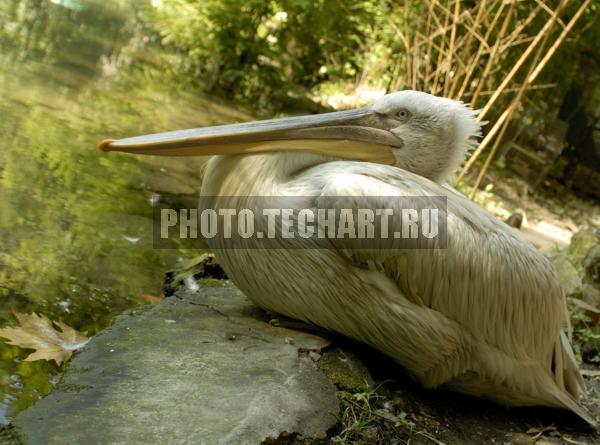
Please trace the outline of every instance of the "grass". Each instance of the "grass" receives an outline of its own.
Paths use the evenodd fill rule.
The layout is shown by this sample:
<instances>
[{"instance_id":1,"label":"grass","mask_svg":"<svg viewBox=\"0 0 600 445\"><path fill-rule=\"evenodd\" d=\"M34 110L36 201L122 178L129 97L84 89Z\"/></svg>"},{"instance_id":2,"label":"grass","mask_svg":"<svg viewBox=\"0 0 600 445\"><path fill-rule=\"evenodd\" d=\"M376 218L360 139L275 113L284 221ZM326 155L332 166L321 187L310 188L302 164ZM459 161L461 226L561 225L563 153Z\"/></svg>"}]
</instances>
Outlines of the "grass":
<instances>
[{"instance_id":1,"label":"grass","mask_svg":"<svg viewBox=\"0 0 600 445\"><path fill-rule=\"evenodd\" d=\"M361 392L351 393L344 391L338 392L342 411L339 428L336 435L330 439L330 443L342 445L362 445L387 443L393 438L404 444L413 444L416 435L433 439L427 432L416 430L416 425L410 418L410 414L401 410L397 410L391 401L386 397L378 392L378 388L369 387Z\"/></svg>"}]
</instances>

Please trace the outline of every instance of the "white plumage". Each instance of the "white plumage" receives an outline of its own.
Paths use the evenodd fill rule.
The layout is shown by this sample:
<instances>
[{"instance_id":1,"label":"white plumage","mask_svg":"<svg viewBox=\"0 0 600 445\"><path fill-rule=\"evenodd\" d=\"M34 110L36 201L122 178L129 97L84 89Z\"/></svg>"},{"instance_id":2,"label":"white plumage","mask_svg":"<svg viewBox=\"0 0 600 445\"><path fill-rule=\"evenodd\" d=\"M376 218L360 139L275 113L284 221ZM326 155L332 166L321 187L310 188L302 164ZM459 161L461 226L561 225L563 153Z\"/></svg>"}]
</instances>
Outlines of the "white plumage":
<instances>
[{"instance_id":1,"label":"white plumage","mask_svg":"<svg viewBox=\"0 0 600 445\"><path fill-rule=\"evenodd\" d=\"M213 157L208 164L202 187L202 195L215 197L216 206L228 196L238 196L237 206L254 205L253 196L305 196L304 208L354 208L357 201L349 197L383 196L447 196L448 247L444 249L403 250L402 240L380 240L395 246L349 251L331 239L332 250L315 249L307 239L282 240L281 249L251 249L257 241L248 240L231 250L228 239L216 238L209 242L224 270L251 300L263 308L327 328L369 344L398 361L426 387L445 386L461 392L491 399L506 405L542 405L570 409L593 425L594 421L577 402L584 387L573 353L561 329L567 318L565 299L553 268L547 259L512 229L442 182L456 168L473 142L470 137L480 135L474 112L459 102L410 91L385 96L360 115L360 130L354 113L350 131L337 121L323 128L312 119L299 136L295 121L283 121L269 139L264 136L271 124L262 124L260 138L247 129L216 127L220 140L207 139L206 132L179 137L172 133L168 139L172 150L199 147L214 146L238 143L240 134L258 148L268 139L285 145L287 139L302 139L311 149L278 152L271 146L261 154L241 154ZM331 156L325 131L329 127L337 140L365 140L365 128L374 128L374 143L387 146L393 155L393 165L345 160ZM163 145L137 138L131 145L121 141L104 143L103 149L145 153L150 145L167 154ZM302 243L303 249L292 249L294 243ZM222 141L223 133L234 137Z\"/></svg>"}]
</instances>

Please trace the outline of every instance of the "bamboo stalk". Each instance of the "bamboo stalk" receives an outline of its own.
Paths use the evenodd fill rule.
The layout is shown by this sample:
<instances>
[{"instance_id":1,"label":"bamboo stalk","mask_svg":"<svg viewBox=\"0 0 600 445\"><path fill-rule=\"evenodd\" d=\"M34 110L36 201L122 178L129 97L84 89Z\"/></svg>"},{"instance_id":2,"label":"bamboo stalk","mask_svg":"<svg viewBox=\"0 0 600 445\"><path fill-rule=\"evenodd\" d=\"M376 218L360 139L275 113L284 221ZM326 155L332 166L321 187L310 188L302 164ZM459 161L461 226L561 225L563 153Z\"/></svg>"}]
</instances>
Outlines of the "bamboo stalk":
<instances>
[{"instance_id":1,"label":"bamboo stalk","mask_svg":"<svg viewBox=\"0 0 600 445\"><path fill-rule=\"evenodd\" d=\"M412 75L412 64L410 36L408 28L408 18L409 0L404 0L403 23L403 32L405 36L406 44L406 70L407 68L406 77L409 85L411 83Z\"/></svg>"},{"instance_id":2,"label":"bamboo stalk","mask_svg":"<svg viewBox=\"0 0 600 445\"><path fill-rule=\"evenodd\" d=\"M538 5L539 6L543 9L550 15L554 14L553 13L553 10L541 0L534 0ZM565 28L565 23L559 18L561 17L557 18L557 22L561 25L562 28Z\"/></svg>"},{"instance_id":3,"label":"bamboo stalk","mask_svg":"<svg viewBox=\"0 0 600 445\"><path fill-rule=\"evenodd\" d=\"M546 53L540 62L536 64L528 74L524 84L529 85L534 81L556 51L556 50L564 40L570 31L588 6L591 0L585 0L576 13L569 22L567 26L563 30L560 36ZM507 109L496 123L488 135L484 139L480 145L466 163L456 181L462 179L488 144L492 137L497 132L499 127L508 118ZM562 9L567 4L569 0L564 0L556 10ZM493 95L499 96L498 89ZM545 36L546 40L549 37Z\"/></svg>"},{"instance_id":4,"label":"bamboo stalk","mask_svg":"<svg viewBox=\"0 0 600 445\"><path fill-rule=\"evenodd\" d=\"M475 68L478 64L480 59L483 54L483 47L480 43L476 55L471 62L470 67L467 71L461 87L458 94L459 98L463 96L464 92L468 86L471 79L476 70ZM492 31L495 27L497 23L500 18L506 4L507 3L501 2L492 21L488 27L484 39L486 42L490 38Z\"/></svg>"},{"instance_id":5,"label":"bamboo stalk","mask_svg":"<svg viewBox=\"0 0 600 445\"><path fill-rule=\"evenodd\" d=\"M456 41L456 37L457 27L459 19L460 4L460 0L455 0L455 5L453 18L453 22L451 32L449 49L448 49L446 65L447 65L447 71L444 82L444 96L447 96L450 86L450 77L452 60L454 53Z\"/></svg>"},{"instance_id":6,"label":"bamboo stalk","mask_svg":"<svg viewBox=\"0 0 600 445\"><path fill-rule=\"evenodd\" d=\"M491 53L488 59L482 74L481 75L477 86L471 100L471 106L475 107L480 94L488 77L490 71L493 65L496 61L496 56L503 38L508 28L514 10L515 2L512 2L510 5L502 24Z\"/></svg>"},{"instance_id":7,"label":"bamboo stalk","mask_svg":"<svg viewBox=\"0 0 600 445\"><path fill-rule=\"evenodd\" d=\"M527 18L516 26L509 36L509 41L514 41L529 24L536 18L542 8L539 5L531 11Z\"/></svg>"},{"instance_id":8,"label":"bamboo stalk","mask_svg":"<svg viewBox=\"0 0 600 445\"><path fill-rule=\"evenodd\" d=\"M442 41L440 45L442 49L439 53L433 82L432 90L432 94L437 94L437 89L440 76L442 69L442 62L444 59L444 51L446 41L444 32L442 36ZM445 11L445 16L443 29L446 30L448 27L451 14L450 11L442 6L439 1L435 0L437 6L438 6Z\"/></svg>"},{"instance_id":9,"label":"bamboo stalk","mask_svg":"<svg viewBox=\"0 0 600 445\"><path fill-rule=\"evenodd\" d=\"M494 158L498 148L510 123L513 114L519 105L530 84L525 80L521 85L516 96L508 108L507 116L498 135L495 140L494 144L476 179L475 183L469 197L472 200L482 180L490 166ZM526 78L535 70L542 53L551 34L550 32L546 33L530 66ZM567 0L563 0L556 11L560 10Z\"/></svg>"},{"instance_id":10,"label":"bamboo stalk","mask_svg":"<svg viewBox=\"0 0 600 445\"><path fill-rule=\"evenodd\" d=\"M534 40L535 36L528 36L520 39L516 39L512 41L508 41L504 44L502 48L502 52L504 52L509 49L513 47L528 43Z\"/></svg>"},{"instance_id":11,"label":"bamboo stalk","mask_svg":"<svg viewBox=\"0 0 600 445\"><path fill-rule=\"evenodd\" d=\"M530 90L538 90L545 89L554 88L559 84L555 83L547 83L549 84L536 85L532 85L527 88ZM519 91L519 87L515 87L511 88L506 88L502 94L506 94ZM480 92L480 96L489 96L493 94L496 90L488 90ZM472 96L473 92L467 92L464 97L468 97Z\"/></svg>"},{"instance_id":12,"label":"bamboo stalk","mask_svg":"<svg viewBox=\"0 0 600 445\"><path fill-rule=\"evenodd\" d=\"M412 45L411 62L412 67L411 70L411 85L413 90L417 90L418 88L420 69L420 54L419 50L420 45L421 33L420 34L417 27L414 32L411 47Z\"/></svg>"},{"instance_id":13,"label":"bamboo stalk","mask_svg":"<svg viewBox=\"0 0 600 445\"><path fill-rule=\"evenodd\" d=\"M487 45L487 43L484 39L477 31L482 19L484 11L486 10L487 0L482 0L478 5L477 14L471 26L470 26L465 22L463 25L468 32L467 34L464 53L460 59L468 58L471 54L471 49L474 35L481 45ZM461 77L467 70L467 64L462 69L458 69L452 82L452 84L448 93L448 97L453 98L455 97L456 89L459 85Z\"/></svg>"},{"instance_id":14,"label":"bamboo stalk","mask_svg":"<svg viewBox=\"0 0 600 445\"><path fill-rule=\"evenodd\" d=\"M600 17L600 9L597 9L593 19L592 19L584 26L580 29L578 33L574 36L574 40L577 41L581 36L582 35L596 23L598 18Z\"/></svg>"},{"instance_id":15,"label":"bamboo stalk","mask_svg":"<svg viewBox=\"0 0 600 445\"><path fill-rule=\"evenodd\" d=\"M469 195L470 200L474 199L475 194L478 189L480 184L488 169L503 138L505 133L509 126L511 119L512 114L520 102L520 98L514 100L511 105L507 110L507 117L503 123L497 138L495 140L494 144L490 153L487 158L477 178Z\"/></svg>"},{"instance_id":16,"label":"bamboo stalk","mask_svg":"<svg viewBox=\"0 0 600 445\"><path fill-rule=\"evenodd\" d=\"M559 6L534 39L518 60L511 70L506 76L498 87L495 93L490 98L479 115L479 119L483 119L489 112L502 92L508 85L511 82L515 75L527 60L540 41L543 39L546 34L551 28L557 19L558 10L562 8ZM585 4L589 4L590 0L586 0ZM563 3L566 5L569 0L567 0Z\"/></svg>"},{"instance_id":17,"label":"bamboo stalk","mask_svg":"<svg viewBox=\"0 0 600 445\"><path fill-rule=\"evenodd\" d=\"M432 47L431 40L427 39L426 40L428 43L427 47L426 56L425 72L423 78L423 90L427 91L427 80L429 77L429 73L431 65L432 55ZM430 0L428 2L428 15L425 35L428 36L430 35L432 12L433 4L434 3Z\"/></svg>"},{"instance_id":18,"label":"bamboo stalk","mask_svg":"<svg viewBox=\"0 0 600 445\"><path fill-rule=\"evenodd\" d=\"M585 0L583 4L580 7L556 40L549 50L548 50L543 58L534 70L528 77L527 82L529 84L533 83L537 77L560 46L563 42L573 27L590 4L591 0Z\"/></svg>"}]
</instances>

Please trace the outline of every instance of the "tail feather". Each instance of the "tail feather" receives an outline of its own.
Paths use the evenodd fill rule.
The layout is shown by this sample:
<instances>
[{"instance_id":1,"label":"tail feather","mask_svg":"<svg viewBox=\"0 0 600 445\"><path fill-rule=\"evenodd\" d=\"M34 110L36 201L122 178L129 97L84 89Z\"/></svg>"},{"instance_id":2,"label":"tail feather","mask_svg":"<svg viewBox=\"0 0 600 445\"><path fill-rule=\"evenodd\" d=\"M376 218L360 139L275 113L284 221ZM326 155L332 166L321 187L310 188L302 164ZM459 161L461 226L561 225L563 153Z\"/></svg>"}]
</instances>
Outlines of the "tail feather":
<instances>
[{"instance_id":1,"label":"tail feather","mask_svg":"<svg viewBox=\"0 0 600 445\"><path fill-rule=\"evenodd\" d=\"M575 356L568 340L565 334L561 331L560 342L562 347L564 367L565 368L564 377L565 389L577 399L581 393L585 392L585 384L577 363Z\"/></svg>"},{"instance_id":2,"label":"tail feather","mask_svg":"<svg viewBox=\"0 0 600 445\"><path fill-rule=\"evenodd\" d=\"M594 418L576 401L572 398L566 393L556 388L552 391L552 395L559 405L573 412L577 415L587 423L593 428L598 428L598 424Z\"/></svg>"},{"instance_id":3,"label":"tail feather","mask_svg":"<svg viewBox=\"0 0 600 445\"><path fill-rule=\"evenodd\" d=\"M561 332L560 339L555 343L554 360L554 384L550 390L551 395L558 404L563 407L572 411L594 428L598 428L598 422L578 403L580 395L585 389L585 385L577 364L574 354L565 334Z\"/></svg>"}]
</instances>

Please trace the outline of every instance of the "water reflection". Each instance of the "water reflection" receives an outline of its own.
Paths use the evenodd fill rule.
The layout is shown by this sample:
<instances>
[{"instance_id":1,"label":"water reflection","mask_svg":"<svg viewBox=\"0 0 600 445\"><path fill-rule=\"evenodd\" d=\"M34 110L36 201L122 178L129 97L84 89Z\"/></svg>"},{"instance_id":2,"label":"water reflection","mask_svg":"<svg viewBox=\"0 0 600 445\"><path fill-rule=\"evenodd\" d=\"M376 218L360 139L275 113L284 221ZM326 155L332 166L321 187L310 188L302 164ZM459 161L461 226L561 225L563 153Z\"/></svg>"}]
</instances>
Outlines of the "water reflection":
<instances>
[{"instance_id":1,"label":"water reflection","mask_svg":"<svg viewBox=\"0 0 600 445\"><path fill-rule=\"evenodd\" d=\"M158 251L152 249L151 226L152 205L157 205L165 194L192 195L198 191L201 160L175 160L99 154L93 147L106 136L114 137L246 119L245 115L225 105L196 96L192 88L166 68L170 55L161 53L135 17L143 2L112 2L64 0L4 0L0 5L0 117L0 302L0 326L15 323L11 313L37 311L93 335L126 308L145 303L149 296L160 294L161 273L181 257L193 255L190 251ZM0 342L0 423L47 393L57 381L58 367L48 362L23 362L28 353Z\"/></svg>"}]
</instances>

